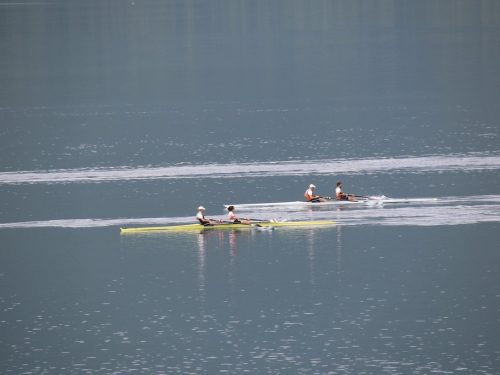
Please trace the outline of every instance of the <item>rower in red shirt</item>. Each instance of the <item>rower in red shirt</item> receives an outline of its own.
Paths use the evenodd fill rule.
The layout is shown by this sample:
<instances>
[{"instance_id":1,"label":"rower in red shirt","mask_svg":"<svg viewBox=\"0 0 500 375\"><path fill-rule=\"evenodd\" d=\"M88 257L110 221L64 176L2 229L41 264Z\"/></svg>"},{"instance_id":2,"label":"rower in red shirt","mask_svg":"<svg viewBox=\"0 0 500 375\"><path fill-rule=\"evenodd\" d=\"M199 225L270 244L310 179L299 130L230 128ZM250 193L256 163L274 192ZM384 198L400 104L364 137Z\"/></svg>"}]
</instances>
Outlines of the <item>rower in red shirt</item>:
<instances>
[{"instance_id":1,"label":"rower in red shirt","mask_svg":"<svg viewBox=\"0 0 500 375\"><path fill-rule=\"evenodd\" d=\"M307 199L309 201L312 203L320 202L324 202L327 200L319 196L314 195L313 190L314 190L316 186L312 184L310 184L309 187L308 191L307 189L304 195Z\"/></svg>"}]
</instances>

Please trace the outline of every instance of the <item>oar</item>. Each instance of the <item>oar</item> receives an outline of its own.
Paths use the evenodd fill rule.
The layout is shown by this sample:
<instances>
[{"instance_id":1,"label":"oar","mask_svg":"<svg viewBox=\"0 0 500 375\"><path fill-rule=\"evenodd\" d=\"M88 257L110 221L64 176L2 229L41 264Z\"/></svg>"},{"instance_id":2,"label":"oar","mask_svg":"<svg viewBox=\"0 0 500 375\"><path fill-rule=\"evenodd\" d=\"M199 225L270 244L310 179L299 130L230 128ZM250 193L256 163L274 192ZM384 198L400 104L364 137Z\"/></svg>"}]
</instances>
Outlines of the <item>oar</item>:
<instances>
[{"instance_id":1,"label":"oar","mask_svg":"<svg viewBox=\"0 0 500 375\"><path fill-rule=\"evenodd\" d=\"M267 223L270 221L256 221L258 222L250 223L249 222L249 226L255 226L259 227L261 226L260 223ZM228 222L224 221L223 224L228 224L226 225L235 224L239 224L237 223L236 223L229 221ZM245 220L247 219L242 219ZM254 219L249 219L252 220Z\"/></svg>"},{"instance_id":2,"label":"oar","mask_svg":"<svg viewBox=\"0 0 500 375\"><path fill-rule=\"evenodd\" d=\"M274 223L278 222L278 220L274 218L269 220L257 219L248 219L252 221L257 221L263 223L270 223L274 222Z\"/></svg>"}]
</instances>

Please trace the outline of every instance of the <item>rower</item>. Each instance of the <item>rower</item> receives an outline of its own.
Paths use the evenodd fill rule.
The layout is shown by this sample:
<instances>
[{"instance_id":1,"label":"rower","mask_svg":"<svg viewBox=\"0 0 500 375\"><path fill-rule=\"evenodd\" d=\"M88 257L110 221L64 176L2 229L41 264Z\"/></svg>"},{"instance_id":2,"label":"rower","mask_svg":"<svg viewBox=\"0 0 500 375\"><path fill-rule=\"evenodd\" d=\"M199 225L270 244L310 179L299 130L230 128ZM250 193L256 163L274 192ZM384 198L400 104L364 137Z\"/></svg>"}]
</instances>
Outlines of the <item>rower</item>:
<instances>
[{"instance_id":1,"label":"rower","mask_svg":"<svg viewBox=\"0 0 500 375\"><path fill-rule=\"evenodd\" d=\"M241 224L250 225L250 219L248 218L245 220L243 220L237 217L236 216L234 212L235 211L235 207L231 205L227 208L229 212L228 215L229 221L234 224Z\"/></svg>"},{"instance_id":2,"label":"rower","mask_svg":"<svg viewBox=\"0 0 500 375\"><path fill-rule=\"evenodd\" d=\"M200 224L204 226L208 226L219 225L217 224L224 222L221 220L219 220L219 222L214 221L211 219L205 218L203 213L205 209L203 206L199 206L198 208L199 212L197 213L196 218L200 223Z\"/></svg>"},{"instance_id":3,"label":"rower","mask_svg":"<svg viewBox=\"0 0 500 375\"><path fill-rule=\"evenodd\" d=\"M335 189L335 193L337 197L338 200L346 200L353 201L357 200L353 197L350 197L341 190L342 186L342 182L337 182L337 188Z\"/></svg>"},{"instance_id":4,"label":"rower","mask_svg":"<svg viewBox=\"0 0 500 375\"><path fill-rule=\"evenodd\" d=\"M311 184L310 183L309 187L308 191L307 189L304 195L307 199L309 201L312 203L320 202L324 202L327 201L319 196L314 195L313 190L315 189L315 185Z\"/></svg>"}]
</instances>

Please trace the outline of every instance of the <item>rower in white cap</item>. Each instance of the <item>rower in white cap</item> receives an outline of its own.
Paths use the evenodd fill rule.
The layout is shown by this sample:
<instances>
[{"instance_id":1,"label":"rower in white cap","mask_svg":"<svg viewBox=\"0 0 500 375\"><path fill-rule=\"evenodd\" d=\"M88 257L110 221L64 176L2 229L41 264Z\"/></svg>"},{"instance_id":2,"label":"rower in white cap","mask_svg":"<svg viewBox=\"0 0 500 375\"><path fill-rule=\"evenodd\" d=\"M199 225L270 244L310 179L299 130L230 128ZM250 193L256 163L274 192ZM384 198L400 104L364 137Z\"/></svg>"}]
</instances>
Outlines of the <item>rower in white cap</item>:
<instances>
[{"instance_id":1,"label":"rower in white cap","mask_svg":"<svg viewBox=\"0 0 500 375\"><path fill-rule=\"evenodd\" d=\"M319 196L314 195L313 190L314 190L316 186L312 184L310 184L309 187L308 191L307 189L304 195L307 199L309 201L313 203L318 202L324 202L327 200Z\"/></svg>"},{"instance_id":2,"label":"rower in white cap","mask_svg":"<svg viewBox=\"0 0 500 375\"><path fill-rule=\"evenodd\" d=\"M203 214L203 213L205 209L203 206L199 206L198 208L199 212L197 213L196 218L200 223L201 225L208 226L218 225L218 224L223 222L223 220L214 221L213 219L205 218Z\"/></svg>"}]
</instances>

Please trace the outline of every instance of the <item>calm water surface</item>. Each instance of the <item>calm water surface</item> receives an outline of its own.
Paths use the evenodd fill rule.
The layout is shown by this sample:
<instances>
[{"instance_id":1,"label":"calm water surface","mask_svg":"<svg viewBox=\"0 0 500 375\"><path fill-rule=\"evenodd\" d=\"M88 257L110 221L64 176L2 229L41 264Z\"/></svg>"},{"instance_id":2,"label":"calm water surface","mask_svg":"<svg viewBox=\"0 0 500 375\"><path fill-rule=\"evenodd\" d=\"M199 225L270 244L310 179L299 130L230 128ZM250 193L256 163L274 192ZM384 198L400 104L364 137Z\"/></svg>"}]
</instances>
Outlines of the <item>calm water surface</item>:
<instances>
[{"instance_id":1,"label":"calm water surface","mask_svg":"<svg viewBox=\"0 0 500 375\"><path fill-rule=\"evenodd\" d=\"M187 1L0 3L0 374L377 374L500 374L500 277L498 244L500 240L500 74L500 2L464 0L451 2L349 1L310 2L298 1L191 2ZM335 220L337 225L326 228L284 228L120 235L119 227L191 223L201 203L210 217L226 218L222 204L295 201L302 199L308 184L315 183L318 195L331 196L339 179L347 193L404 198L434 197L436 201L396 204L314 207L279 207L237 211L243 216L284 220Z\"/></svg>"},{"instance_id":2,"label":"calm water surface","mask_svg":"<svg viewBox=\"0 0 500 375\"><path fill-rule=\"evenodd\" d=\"M500 293L498 272L497 223L464 226L434 227L371 226L304 229L279 228L273 231L248 230L199 233L162 233L120 236L112 229L33 229L24 237L24 229L5 231L4 240L17 246L3 251L2 283L2 342L9 345L3 352L3 362L12 373L264 373L418 373L473 373L479 368L488 373L498 373L497 323Z\"/></svg>"}]
</instances>

